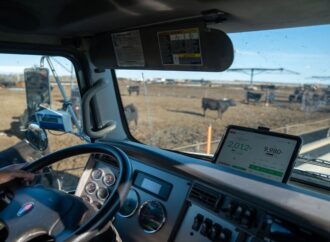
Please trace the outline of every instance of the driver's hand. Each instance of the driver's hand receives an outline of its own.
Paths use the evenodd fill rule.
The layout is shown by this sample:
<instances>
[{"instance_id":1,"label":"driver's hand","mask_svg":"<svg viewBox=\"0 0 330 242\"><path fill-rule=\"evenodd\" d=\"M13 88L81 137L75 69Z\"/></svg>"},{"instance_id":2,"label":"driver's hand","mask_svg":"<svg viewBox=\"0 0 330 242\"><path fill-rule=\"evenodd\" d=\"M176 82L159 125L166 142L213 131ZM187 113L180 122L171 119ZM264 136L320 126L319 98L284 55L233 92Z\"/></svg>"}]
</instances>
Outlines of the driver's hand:
<instances>
[{"instance_id":1,"label":"driver's hand","mask_svg":"<svg viewBox=\"0 0 330 242\"><path fill-rule=\"evenodd\" d=\"M17 178L20 179L22 179L27 182L33 180L35 175L32 173L26 171L20 170L14 170L12 171L0 171L0 185L10 182Z\"/></svg>"}]
</instances>

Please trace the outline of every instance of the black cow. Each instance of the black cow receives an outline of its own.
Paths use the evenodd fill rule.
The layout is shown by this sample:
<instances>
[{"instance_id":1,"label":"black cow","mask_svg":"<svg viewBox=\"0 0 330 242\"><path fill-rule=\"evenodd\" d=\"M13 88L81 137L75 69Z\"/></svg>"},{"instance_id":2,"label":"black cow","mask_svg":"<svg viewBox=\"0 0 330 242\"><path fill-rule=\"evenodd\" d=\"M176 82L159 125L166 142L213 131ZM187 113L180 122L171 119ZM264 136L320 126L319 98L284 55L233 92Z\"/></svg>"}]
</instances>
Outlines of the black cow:
<instances>
[{"instance_id":1,"label":"black cow","mask_svg":"<svg viewBox=\"0 0 330 242\"><path fill-rule=\"evenodd\" d=\"M135 121L134 122L137 127L138 121L138 111L136 107L135 108L134 104L130 104L124 107L124 112L126 117L127 123L130 123L131 121Z\"/></svg>"},{"instance_id":2,"label":"black cow","mask_svg":"<svg viewBox=\"0 0 330 242\"><path fill-rule=\"evenodd\" d=\"M304 94L304 90L300 88L301 89L295 89L294 93L290 95L289 96L288 98L289 102L296 102L300 103L302 102L302 98Z\"/></svg>"},{"instance_id":3,"label":"black cow","mask_svg":"<svg viewBox=\"0 0 330 242\"><path fill-rule=\"evenodd\" d=\"M246 94L246 100L248 104L250 101L251 100L255 102L259 102L263 94L262 93L258 93L252 92L247 91Z\"/></svg>"},{"instance_id":4,"label":"black cow","mask_svg":"<svg viewBox=\"0 0 330 242\"><path fill-rule=\"evenodd\" d=\"M330 104L330 91L328 88L327 91L326 89L321 97L321 100L325 102L325 104L328 104L326 105Z\"/></svg>"},{"instance_id":5,"label":"black cow","mask_svg":"<svg viewBox=\"0 0 330 242\"><path fill-rule=\"evenodd\" d=\"M276 88L276 86L274 85L262 85L260 86L261 90L265 91L269 90L273 90L273 92Z\"/></svg>"},{"instance_id":6,"label":"black cow","mask_svg":"<svg viewBox=\"0 0 330 242\"><path fill-rule=\"evenodd\" d=\"M204 118L207 109L213 110L217 110L218 112L218 118L222 119L222 116L225 111L231 106L236 106L236 104L234 100L232 99L227 99L219 100L208 98L202 98L202 105Z\"/></svg>"},{"instance_id":7,"label":"black cow","mask_svg":"<svg viewBox=\"0 0 330 242\"><path fill-rule=\"evenodd\" d=\"M127 90L129 94L130 97L132 93L135 92L136 92L137 96L139 96L140 88L139 86L127 86Z\"/></svg>"}]
</instances>

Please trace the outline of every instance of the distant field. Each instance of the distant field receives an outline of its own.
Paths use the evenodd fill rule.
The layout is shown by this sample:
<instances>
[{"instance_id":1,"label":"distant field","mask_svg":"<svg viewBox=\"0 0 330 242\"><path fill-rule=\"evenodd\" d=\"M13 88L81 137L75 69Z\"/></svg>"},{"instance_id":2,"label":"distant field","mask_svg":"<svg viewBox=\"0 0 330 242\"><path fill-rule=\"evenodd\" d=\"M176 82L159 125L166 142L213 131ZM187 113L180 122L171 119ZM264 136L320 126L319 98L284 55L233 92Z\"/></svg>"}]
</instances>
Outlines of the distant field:
<instances>
[{"instance_id":1,"label":"distant field","mask_svg":"<svg viewBox=\"0 0 330 242\"><path fill-rule=\"evenodd\" d=\"M140 95L133 94L129 96L127 90L127 85L137 85L126 81L121 81L119 85L124 105L133 104L138 108L138 124L136 127L133 121L129 124L131 132L135 138L145 143L170 149L207 141L207 129L210 124L213 128L213 140L217 140L221 138L226 127L231 124L253 127L263 126L275 129L281 128L287 125L300 124L330 118L330 107L323 106L318 108L312 112L302 112L300 104L292 104L288 102L288 96L293 93L294 89L293 87L280 88L275 91L276 97L276 103L266 106L263 98L260 103L252 104L245 104L245 91L242 86L218 86L214 87L204 86L190 86L151 84L145 85L140 84ZM217 112L208 110L203 118L203 111L201 107L201 97L207 97L217 99L230 98L235 100L237 104L235 107L230 107L224 114L223 119L217 119ZM303 125L287 131L297 134L301 133L306 127ZM203 147L200 147L201 151L205 151ZM213 151L216 148L217 144L213 147ZM329 127L329 123L326 123L327 127ZM315 124L317 129L319 124Z\"/></svg>"},{"instance_id":2,"label":"distant field","mask_svg":"<svg viewBox=\"0 0 330 242\"><path fill-rule=\"evenodd\" d=\"M288 102L288 97L295 89L291 87L276 89L276 103L266 107L263 99L259 104L245 104L245 92L242 86L218 86L214 87L204 86L190 86L149 84L145 86L140 83L140 95L133 94L129 97L126 86L133 83L125 81L119 81L119 86L124 105L133 104L138 108L138 126L133 122L129 123L131 132L139 141L153 145L171 149L206 141L207 129L210 124L213 128L213 135L212 140L219 140L228 124L234 124L253 127L264 126L274 129L283 128L287 125L301 124L330 118L330 107L323 106L312 112L302 112L300 104L292 104ZM5 149L19 142L25 136L19 129L20 123L19 118L23 113L26 106L25 93L24 89L11 89L1 88L0 93L0 111L1 115L0 126L0 150ZM218 99L231 98L238 104L226 111L222 119L218 119L215 111L206 111L206 118L202 116L201 97L206 97ZM51 152L72 145L83 143L80 139L72 135L55 135L48 132ZM325 126L329 127L329 123L321 123L291 127L288 131L295 134ZM62 99L56 86L52 93L54 108L60 108ZM66 86L68 97L70 92L68 86ZM204 147L200 146L200 151L204 151ZM282 129L278 131L284 132L286 130ZM213 150L217 148L215 144Z\"/></svg>"}]
</instances>

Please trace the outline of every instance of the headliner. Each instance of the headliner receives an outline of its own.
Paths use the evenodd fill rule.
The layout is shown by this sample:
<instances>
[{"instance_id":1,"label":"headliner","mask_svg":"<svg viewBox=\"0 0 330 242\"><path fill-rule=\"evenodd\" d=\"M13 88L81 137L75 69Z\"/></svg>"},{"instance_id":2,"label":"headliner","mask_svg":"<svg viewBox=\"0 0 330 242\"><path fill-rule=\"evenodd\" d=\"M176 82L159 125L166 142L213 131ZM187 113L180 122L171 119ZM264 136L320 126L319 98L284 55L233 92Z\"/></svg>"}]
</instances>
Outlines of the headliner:
<instances>
[{"instance_id":1,"label":"headliner","mask_svg":"<svg viewBox=\"0 0 330 242\"><path fill-rule=\"evenodd\" d=\"M227 21L214 26L228 32L240 32L267 29L323 24L330 23L330 1L326 0L249 0L147 0L58 0L6 0L2 0L0 10L0 32L12 33L43 34L62 36L73 36L92 35L100 32L115 31L182 18L188 18L200 16L202 10L217 9L228 13Z\"/></svg>"}]
</instances>

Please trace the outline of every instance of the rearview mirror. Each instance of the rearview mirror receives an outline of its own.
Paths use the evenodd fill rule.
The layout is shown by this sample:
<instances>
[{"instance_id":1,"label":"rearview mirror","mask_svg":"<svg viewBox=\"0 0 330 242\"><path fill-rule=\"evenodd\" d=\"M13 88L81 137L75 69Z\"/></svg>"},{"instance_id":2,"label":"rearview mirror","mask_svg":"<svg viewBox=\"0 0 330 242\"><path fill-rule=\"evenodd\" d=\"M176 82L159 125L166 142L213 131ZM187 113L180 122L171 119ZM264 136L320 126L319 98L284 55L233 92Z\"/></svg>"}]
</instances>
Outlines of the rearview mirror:
<instances>
[{"instance_id":1,"label":"rearview mirror","mask_svg":"<svg viewBox=\"0 0 330 242\"><path fill-rule=\"evenodd\" d=\"M48 147L48 138L47 134L45 130L40 128L39 125L33 123L29 125L27 131L26 129L25 136L26 140L30 143L32 147L38 150L43 151L47 149Z\"/></svg>"}]
</instances>

